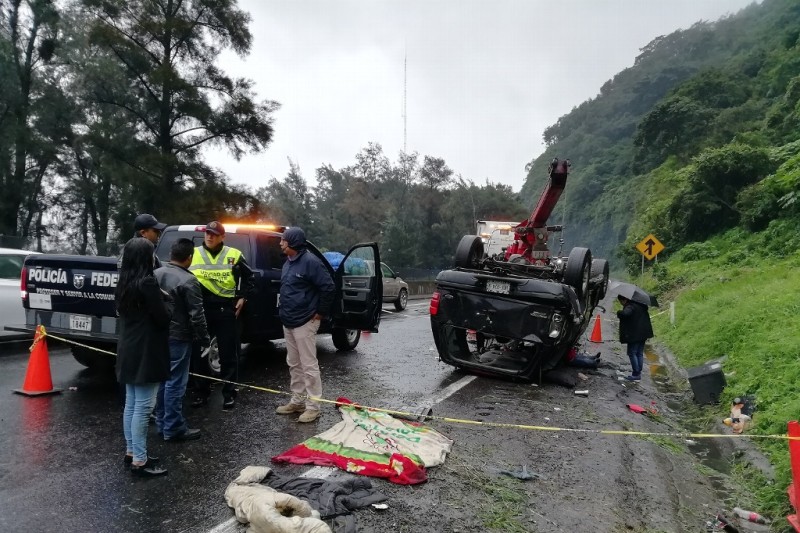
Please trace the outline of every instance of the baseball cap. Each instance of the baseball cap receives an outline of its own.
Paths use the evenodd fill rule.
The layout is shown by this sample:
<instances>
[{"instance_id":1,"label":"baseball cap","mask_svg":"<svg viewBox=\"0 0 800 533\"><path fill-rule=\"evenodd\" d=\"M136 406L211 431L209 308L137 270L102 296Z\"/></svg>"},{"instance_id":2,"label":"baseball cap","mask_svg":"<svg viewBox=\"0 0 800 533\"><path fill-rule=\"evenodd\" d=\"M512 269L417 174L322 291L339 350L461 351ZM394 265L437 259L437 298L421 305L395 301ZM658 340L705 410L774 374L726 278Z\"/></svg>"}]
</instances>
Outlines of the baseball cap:
<instances>
[{"instance_id":1,"label":"baseball cap","mask_svg":"<svg viewBox=\"0 0 800 533\"><path fill-rule=\"evenodd\" d=\"M135 218L134 225L134 229L135 231L152 228L161 231L168 225L164 223L159 223L157 219L151 214L144 213L139 215Z\"/></svg>"},{"instance_id":2,"label":"baseball cap","mask_svg":"<svg viewBox=\"0 0 800 533\"><path fill-rule=\"evenodd\" d=\"M210 232L216 235L225 235L225 228L220 222L216 221L212 221L207 224L205 228L205 232Z\"/></svg>"}]
</instances>

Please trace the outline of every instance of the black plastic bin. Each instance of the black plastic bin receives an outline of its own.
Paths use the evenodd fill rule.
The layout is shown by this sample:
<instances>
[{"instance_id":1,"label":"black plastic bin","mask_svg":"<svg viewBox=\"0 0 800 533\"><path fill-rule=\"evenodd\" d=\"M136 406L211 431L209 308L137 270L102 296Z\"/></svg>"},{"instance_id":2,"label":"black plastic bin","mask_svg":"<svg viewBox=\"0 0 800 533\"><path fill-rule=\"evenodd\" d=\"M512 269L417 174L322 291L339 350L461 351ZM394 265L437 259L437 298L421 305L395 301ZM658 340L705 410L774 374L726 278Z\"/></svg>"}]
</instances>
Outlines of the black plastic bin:
<instances>
[{"instance_id":1,"label":"black plastic bin","mask_svg":"<svg viewBox=\"0 0 800 533\"><path fill-rule=\"evenodd\" d=\"M714 404L719 403L720 397L726 384L725 376L722 370L722 366L720 362L712 362L700 366L687 369L688 377L694 396L695 402L699 404Z\"/></svg>"}]
</instances>

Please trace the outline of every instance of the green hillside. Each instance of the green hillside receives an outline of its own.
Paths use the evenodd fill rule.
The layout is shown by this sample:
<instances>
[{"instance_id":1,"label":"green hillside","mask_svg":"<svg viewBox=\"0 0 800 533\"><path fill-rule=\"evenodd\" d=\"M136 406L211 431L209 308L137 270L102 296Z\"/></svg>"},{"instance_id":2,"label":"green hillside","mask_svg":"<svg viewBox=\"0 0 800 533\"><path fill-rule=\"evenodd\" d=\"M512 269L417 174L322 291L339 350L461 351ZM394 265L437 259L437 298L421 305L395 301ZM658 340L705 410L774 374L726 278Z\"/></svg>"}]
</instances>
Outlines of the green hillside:
<instances>
[{"instance_id":1,"label":"green hillside","mask_svg":"<svg viewBox=\"0 0 800 533\"><path fill-rule=\"evenodd\" d=\"M730 17L657 38L636 59L635 64L604 84L597 97L580 105L545 131L546 152L532 162L521 196L533 202L543 184L544 168L553 157L569 157L574 165L564 209L553 216L566 218L568 245L589 245L597 256L610 257L617 273L626 270L663 302L676 302L675 324L662 313L654 321L657 340L666 344L686 368L723 356L728 385L720 407L708 410L710 419L722 418L732 397L753 394L758 405L752 435L785 434L787 421L800 418L800 395L796 394L800 361L800 134L800 3L790 0L763 0ZM775 465L776 483L765 483L760 475L743 467L738 471L745 489L739 497L775 519L773 531L789 531L783 519L790 507L785 490L791 478L786 440L759 439L755 441ZM667 246L657 264L649 263L642 278L635 244L652 232Z\"/></svg>"},{"instance_id":2,"label":"green hillside","mask_svg":"<svg viewBox=\"0 0 800 533\"><path fill-rule=\"evenodd\" d=\"M571 158L573 169L566 197L553 217L568 224L565 239L569 245L589 245L597 255L620 260L631 243L654 231L671 252L681 245L740 224L761 229L779 210L770 211L790 190L786 178L756 185L797 152L792 144L799 130L800 72L800 4L791 0L766 0L720 21L699 23L688 29L657 38L643 49L633 65L604 84L595 98L583 103L545 130L546 152L531 162L521 196L532 206L542 187L546 166L553 157ZM728 153L750 166L737 171L720 165Z\"/></svg>"}]
</instances>

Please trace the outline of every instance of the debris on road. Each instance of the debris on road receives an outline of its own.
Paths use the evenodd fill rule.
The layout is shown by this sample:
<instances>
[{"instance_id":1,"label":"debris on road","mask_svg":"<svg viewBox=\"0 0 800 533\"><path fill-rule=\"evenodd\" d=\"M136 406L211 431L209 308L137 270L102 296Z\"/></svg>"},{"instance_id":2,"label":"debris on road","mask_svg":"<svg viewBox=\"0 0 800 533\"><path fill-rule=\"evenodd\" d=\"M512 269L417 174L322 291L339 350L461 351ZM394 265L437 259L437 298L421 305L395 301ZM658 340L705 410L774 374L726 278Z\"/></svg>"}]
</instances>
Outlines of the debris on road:
<instances>
[{"instance_id":1,"label":"debris on road","mask_svg":"<svg viewBox=\"0 0 800 533\"><path fill-rule=\"evenodd\" d=\"M511 470L505 469L496 471L500 474L507 475L523 481L527 481L533 479L543 479L543 475L533 472L529 472L526 464L523 464L519 470Z\"/></svg>"}]
</instances>

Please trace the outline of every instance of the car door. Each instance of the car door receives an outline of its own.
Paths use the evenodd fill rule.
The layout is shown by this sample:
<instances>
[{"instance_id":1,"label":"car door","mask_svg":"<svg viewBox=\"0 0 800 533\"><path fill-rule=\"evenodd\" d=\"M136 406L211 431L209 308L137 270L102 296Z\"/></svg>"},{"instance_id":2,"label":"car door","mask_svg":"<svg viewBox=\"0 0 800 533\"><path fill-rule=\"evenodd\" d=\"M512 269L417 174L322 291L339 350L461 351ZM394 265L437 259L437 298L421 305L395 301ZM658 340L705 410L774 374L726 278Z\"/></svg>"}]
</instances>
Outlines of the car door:
<instances>
[{"instance_id":1,"label":"car door","mask_svg":"<svg viewBox=\"0 0 800 533\"><path fill-rule=\"evenodd\" d=\"M377 242L357 244L350 249L336 270L334 278L336 286L336 300L334 318L334 326L339 328L356 329L377 332L380 319L382 297L383 291L381 269L371 265L380 265L380 258Z\"/></svg>"},{"instance_id":2,"label":"car door","mask_svg":"<svg viewBox=\"0 0 800 533\"><path fill-rule=\"evenodd\" d=\"M383 296L386 301L394 301L397 297L399 293L399 284L393 271L385 264L381 263L380 265L383 279Z\"/></svg>"}]
</instances>

